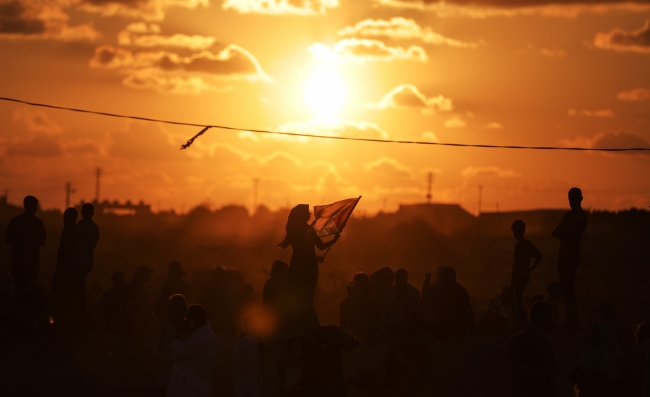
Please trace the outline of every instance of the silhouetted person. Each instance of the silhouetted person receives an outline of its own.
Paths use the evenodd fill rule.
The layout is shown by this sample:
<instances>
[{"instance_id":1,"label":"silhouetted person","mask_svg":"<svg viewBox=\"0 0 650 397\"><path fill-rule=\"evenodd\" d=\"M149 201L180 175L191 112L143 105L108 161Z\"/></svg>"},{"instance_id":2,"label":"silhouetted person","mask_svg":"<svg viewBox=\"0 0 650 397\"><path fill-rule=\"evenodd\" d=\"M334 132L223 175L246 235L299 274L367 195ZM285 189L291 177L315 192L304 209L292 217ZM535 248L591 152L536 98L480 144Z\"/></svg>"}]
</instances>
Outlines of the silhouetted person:
<instances>
[{"instance_id":1,"label":"silhouetted person","mask_svg":"<svg viewBox=\"0 0 650 397\"><path fill-rule=\"evenodd\" d=\"M209 322L214 332L218 335L234 335L241 330L240 315L243 302L243 295L241 290L233 285L233 273L227 270L224 275L224 283L213 288L208 295L206 299L206 310L208 314Z\"/></svg>"},{"instance_id":2,"label":"silhouetted person","mask_svg":"<svg viewBox=\"0 0 650 397\"><path fill-rule=\"evenodd\" d=\"M561 312L560 308L561 308L560 302L562 299L562 285L558 282L552 282L547 285L548 301L554 305L554 328L560 324Z\"/></svg>"},{"instance_id":3,"label":"silhouetted person","mask_svg":"<svg viewBox=\"0 0 650 397\"><path fill-rule=\"evenodd\" d=\"M156 397L161 397L166 395L171 373L173 362L171 348L171 342L174 341L185 323L185 314L187 310L187 302L185 297L179 294L175 294L168 299L167 308L167 320L162 327L157 347L157 350L161 355L158 372Z\"/></svg>"},{"instance_id":4,"label":"silhouetted person","mask_svg":"<svg viewBox=\"0 0 650 397\"><path fill-rule=\"evenodd\" d=\"M73 243L73 233L75 229L78 213L75 208L69 208L64 211L63 218L63 222L64 226L62 231L56 259L56 269L53 278L52 288L53 306L53 317L55 324L59 324L68 320L71 314L72 300L70 288L71 281L73 277L72 259Z\"/></svg>"},{"instance_id":5,"label":"silhouetted person","mask_svg":"<svg viewBox=\"0 0 650 397\"><path fill-rule=\"evenodd\" d=\"M171 296L177 294L183 295L186 299L189 299L190 293L188 284L183 279L183 277L186 273L182 271L181 265L178 261L169 262L168 271L168 279L163 286L161 293L159 307L160 318L164 321L166 320L167 304Z\"/></svg>"},{"instance_id":6,"label":"silhouetted person","mask_svg":"<svg viewBox=\"0 0 650 397\"><path fill-rule=\"evenodd\" d=\"M423 286L422 295L423 296L431 289L435 287L440 284L441 284L441 281L440 276L443 269L449 266L443 265L439 265L436 269L436 276L435 280L427 282L426 278ZM430 278L430 273L427 273L427 278Z\"/></svg>"},{"instance_id":7,"label":"silhouetted person","mask_svg":"<svg viewBox=\"0 0 650 397\"><path fill-rule=\"evenodd\" d=\"M523 302L523 293L530 280L530 274L539 264L542 258L542 254L537 249L532 242L524 238L524 234L526 229L526 225L522 220L517 220L512 223L511 229L514 237L517 241L514 250L514 259L511 276L511 286L512 290L511 294L513 314L515 322L515 330L519 331L525 329L528 325L528 321L525 308ZM531 267L531 259L535 258L535 261Z\"/></svg>"},{"instance_id":8,"label":"silhouetted person","mask_svg":"<svg viewBox=\"0 0 650 397\"><path fill-rule=\"evenodd\" d=\"M395 273L395 283L385 291L382 304L380 316L380 322L389 332L401 330L405 315L411 313L417 313L419 307L420 291L408 283L408 272L404 269L398 269Z\"/></svg>"},{"instance_id":9,"label":"silhouetted person","mask_svg":"<svg viewBox=\"0 0 650 397\"><path fill-rule=\"evenodd\" d=\"M303 339L298 337L290 337L285 344L284 352L277 364L278 368L278 395L282 397L309 397L305 389L305 380L306 374L305 369Z\"/></svg>"},{"instance_id":10,"label":"silhouetted person","mask_svg":"<svg viewBox=\"0 0 650 397\"><path fill-rule=\"evenodd\" d=\"M577 302L577 298L575 290L576 272L581 260L581 250L580 245L587 223L587 216L581 206L583 198L581 190L574 187L569 190L568 197L571 210L564 215L560 223L552 232L552 236L561 240L558 255L558 272L563 292L565 311L565 316L562 328L566 331L570 332L579 330Z\"/></svg>"},{"instance_id":11,"label":"silhouetted person","mask_svg":"<svg viewBox=\"0 0 650 397\"><path fill-rule=\"evenodd\" d=\"M214 393L214 382L213 378L219 351L219 339L212 331L206 320L206 310L200 305L190 305L186 313L186 327L188 331L180 335L178 339L171 342L171 348L173 364L166 397L212 397Z\"/></svg>"},{"instance_id":12,"label":"silhouetted person","mask_svg":"<svg viewBox=\"0 0 650 397\"><path fill-rule=\"evenodd\" d=\"M242 305L240 313L240 317L243 318L258 312L261 311L262 307L256 297L253 285L248 283L242 285L241 289L242 297Z\"/></svg>"},{"instance_id":13,"label":"silhouetted person","mask_svg":"<svg viewBox=\"0 0 650 397\"><path fill-rule=\"evenodd\" d=\"M103 308L107 333L112 334L121 334L125 332L126 316L125 298L124 293L126 281L124 272L118 271L113 273L112 278L113 286L103 294Z\"/></svg>"},{"instance_id":14,"label":"silhouetted person","mask_svg":"<svg viewBox=\"0 0 650 397\"><path fill-rule=\"evenodd\" d=\"M482 316L478 326L478 333L482 336L500 336L508 334L508 319L502 312L502 304L500 298L496 297L490 299L487 311Z\"/></svg>"},{"instance_id":15,"label":"silhouetted person","mask_svg":"<svg viewBox=\"0 0 650 397\"><path fill-rule=\"evenodd\" d=\"M432 279L432 274L428 272L426 273L425 274L425 279L423 283L423 286L421 291L421 295L424 296L429 289L430 291L431 285L431 281L432 283L431 277Z\"/></svg>"},{"instance_id":16,"label":"silhouetted person","mask_svg":"<svg viewBox=\"0 0 650 397\"><path fill-rule=\"evenodd\" d=\"M354 318L355 314L354 310L351 295L355 292L356 286L354 282L350 282L347 286L347 297L342 300L339 305L339 325L342 329L347 330L353 329L354 325Z\"/></svg>"},{"instance_id":17,"label":"silhouetted person","mask_svg":"<svg viewBox=\"0 0 650 397\"><path fill-rule=\"evenodd\" d=\"M388 267L385 267L377 271L376 271L370 275L370 287L378 298L380 302L383 302L385 292L389 287L393 285L395 278L395 274L392 269Z\"/></svg>"},{"instance_id":18,"label":"silhouetted person","mask_svg":"<svg viewBox=\"0 0 650 397\"><path fill-rule=\"evenodd\" d=\"M303 325L306 331L303 337L305 360L305 392L307 396L322 397L333 397L346 396L346 392L343 377L342 350L347 351L358 347L359 343L357 339L336 326L320 326L316 312L312 307L304 307L299 314L299 323Z\"/></svg>"},{"instance_id":19,"label":"silhouetted person","mask_svg":"<svg viewBox=\"0 0 650 397\"><path fill-rule=\"evenodd\" d=\"M541 294L534 294L531 298L531 306L540 301L544 301L546 300L544 296Z\"/></svg>"},{"instance_id":20,"label":"silhouetted person","mask_svg":"<svg viewBox=\"0 0 650 397\"><path fill-rule=\"evenodd\" d=\"M514 324L514 317L512 303L512 295L511 291L512 291L510 286L503 286L500 293L496 294L501 300L503 308L503 314L506 315L511 323Z\"/></svg>"},{"instance_id":21,"label":"silhouetted person","mask_svg":"<svg viewBox=\"0 0 650 397\"><path fill-rule=\"evenodd\" d=\"M152 271L148 266L142 265L137 268L130 283L125 287L124 296L127 315L126 328L126 333L132 335L145 335L150 334L153 329L151 306L149 292L145 284L149 281Z\"/></svg>"},{"instance_id":22,"label":"silhouetted person","mask_svg":"<svg viewBox=\"0 0 650 397\"><path fill-rule=\"evenodd\" d=\"M296 313L302 306L313 306L314 296L319 272L318 267L319 260L314 249L325 250L338 241L341 235L337 234L332 240L326 243L321 240L312 226L308 224L311 216L308 205L301 204L291 209L286 226L286 237L277 247L285 249L291 246L293 250L288 272L286 289L288 298L289 312Z\"/></svg>"},{"instance_id":23,"label":"silhouetted person","mask_svg":"<svg viewBox=\"0 0 650 397\"><path fill-rule=\"evenodd\" d=\"M13 341L19 329L20 321L20 312L15 297L14 283L11 277L7 276L0 276L0 355L4 354L6 350L13 346Z\"/></svg>"},{"instance_id":24,"label":"silhouetted person","mask_svg":"<svg viewBox=\"0 0 650 397\"><path fill-rule=\"evenodd\" d=\"M11 245L11 270L16 296L19 302L29 305L34 296L28 296L28 291L32 291L38 277L40 269L40 259L39 255L40 247L45 245L46 233L43 222L35 215L38 208L38 200L32 196L26 196L23 201L24 208L24 212L11 220L6 231L6 243Z\"/></svg>"},{"instance_id":25,"label":"silhouetted person","mask_svg":"<svg viewBox=\"0 0 650 397\"><path fill-rule=\"evenodd\" d=\"M466 289L456 282L456 270L452 267L447 267L441 271L441 284L430 290L422 300L422 307L423 321L428 327L434 340L466 335L470 326L469 319L471 312L469 301L469 295Z\"/></svg>"},{"instance_id":26,"label":"silhouetted person","mask_svg":"<svg viewBox=\"0 0 650 397\"><path fill-rule=\"evenodd\" d=\"M76 310L77 314L83 316L86 306L86 278L92 269L94 262L94 252L100 236L99 228L93 220L94 210L94 206L88 202L82 205L81 211L82 219L77 223L72 236L73 241L72 260L73 277L71 285L72 295L75 302Z\"/></svg>"},{"instance_id":27,"label":"silhouetted person","mask_svg":"<svg viewBox=\"0 0 650 397\"><path fill-rule=\"evenodd\" d=\"M86 328L91 331L96 333L100 332L98 321L97 322L100 310L101 310L96 303L96 298L100 295L102 291L102 286L98 283L92 283L89 287L86 296L86 313L85 320Z\"/></svg>"},{"instance_id":28,"label":"silhouetted person","mask_svg":"<svg viewBox=\"0 0 650 397\"><path fill-rule=\"evenodd\" d=\"M553 323L553 305L547 302L538 302L530 309L530 324L528 328L513 337L507 351L506 360L511 379L512 397L552 397L556 396L554 374L555 362L553 349L551 343L543 334L551 330Z\"/></svg>"},{"instance_id":29,"label":"silhouetted person","mask_svg":"<svg viewBox=\"0 0 650 397\"><path fill-rule=\"evenodd\" d=\"M225 268L218 266L213 271L213 277L211 282L209 286L202 292L201 297L201 301L204 307L206 306L206 300L208 295L212 289L218 286L223 284L226 274Z\"/></svg>"},{"instance_id":30,"label":"silhouetted person","mask_svg":"<svg viewBox=\"0 0 650 397\"><path fill-rule=\"evenodd\" d=\"M404 316L404 329L396 335L394 344L389 350L387 357L380 366L374 388L375 394L381 394L388 380L394 380L399 372L405 374L407 396L430 396L430 380L431 376L430 357L431 342L429 333L418 327L417 317L415 313L410 313Z\"/></svg>"},{"instance_id":31,"label":"silhouetted person","mask_svg":"<svg viewBox=\"0 0 650 397\"><path fill-rule=\"evenodd\" d=\"M599 306L601 316L603 320L613 331L617 341L624 341L624 336L623 323L621 319L614 313L614 307L612 301L602 301Z\"/></svg>"},{"instance_id":32,"label":"silhouetted person","mask_svg":"<svg viewBox=\"0 0 650 397\"><path fill-rule=\"evenodd\" d=\"M650 344L650 323L643 322L638 325L634 333L634 339L633 339L636 344Z\"/></svg>"},{"instance_id":33,"label":"silhouetted person","mask_svg":"<svg viewBox=\"0 0 650 397\"><path fill-rule=\"evenodd\" d=\"M352 320L352 329L357 330L363 338L368 335L375 329L379 319L379 302L374 292L369 285L370 280L368 275L364 273L357 273L354 277L354 281L355 288L350 297L353 315Z\"/></svg>"},{"instance_id":34,"label":"silhouetted person","mask_svg":"<svg viewBox=\"0 0 650 397\"><path fill-rule=\"evenodd\" d=\"M14 287L13 280L8 276L0 276L0 319L11 309L14 302Z\"/></svg>"},{"instance_id":35,"label":"silhouetted person","mask_svg":"<svg viewBox=\"0 0 650 397\"><path fill-rule=\"evenodd\" d=\"M619 395L619 383L621 376L621 365L618 354L616 344L616 339L613 330L606 324L599 324L592 327L589 350L582 357L578 365L570 374L570 380L576 383L576 388L580 397L607 397L615 395Z\"/></svg>"},{"instance_id":36,"label":"silhouetted person","mask_svg":"<svg viewBox=\"0 0 650 397\"><path fill-rule=\"evenodd\" d=\"M263 303L266 309L277 313L280 298L282 295L286 282L286 278L288 270L288 265L286 262L279 260L275 260L273 263L270 274L270 278L265 282L263 290Z\"/></svg>"},{"instance_id":37,"label":"silhouetted person","mask_svg":"<svg viewBox=\"0 0 650 397\"><path fill-rule=\"evenodd\" d=\"M244 318L243 322L244 326L244 330L241 334L235 345L233 353L234 381L234 397L264 397L266 394L266 388L264 383L261 359L261 355L265 348L262 339L264 326L257 323L263 320L263 316L258 316L254 314Z\"/></svg>"}]
</instances>

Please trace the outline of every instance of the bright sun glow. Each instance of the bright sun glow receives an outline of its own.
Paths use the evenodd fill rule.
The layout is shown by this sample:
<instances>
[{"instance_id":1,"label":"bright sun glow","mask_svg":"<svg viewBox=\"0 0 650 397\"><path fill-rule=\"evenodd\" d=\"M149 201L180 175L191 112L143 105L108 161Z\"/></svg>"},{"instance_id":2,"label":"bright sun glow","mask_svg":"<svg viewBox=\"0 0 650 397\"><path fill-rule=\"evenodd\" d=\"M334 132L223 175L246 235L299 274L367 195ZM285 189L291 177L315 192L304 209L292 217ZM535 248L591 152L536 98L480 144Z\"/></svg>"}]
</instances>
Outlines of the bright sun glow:
<instances>
[{"instance_id":1,"label":"bright sun glow","mask_svg":"<svg viewBox=\"0 0 650 397\"><path fill-rule=\"evenodd\" d=\"M332 70L316 70L312 75L305 88L305 99L308 105L313 112L320 116L337 116L341 110L345 102L346 92L343 81L337 72Z\"/></svg>"}]
</instances>

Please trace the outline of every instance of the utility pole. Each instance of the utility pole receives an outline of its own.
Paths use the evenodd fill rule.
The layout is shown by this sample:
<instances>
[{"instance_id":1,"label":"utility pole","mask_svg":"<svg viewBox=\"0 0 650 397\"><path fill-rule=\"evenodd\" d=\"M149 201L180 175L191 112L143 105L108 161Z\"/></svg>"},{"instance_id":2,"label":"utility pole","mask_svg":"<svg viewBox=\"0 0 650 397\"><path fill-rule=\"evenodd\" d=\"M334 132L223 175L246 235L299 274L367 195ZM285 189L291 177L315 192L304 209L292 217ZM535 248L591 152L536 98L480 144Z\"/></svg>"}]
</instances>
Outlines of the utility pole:
<instances>
[{"instance_id":1,"label":"utility pole","mask_svg":"<svg viewBox=\"0 0 650 397\"><path fill-rule=\"evenodd\" d=\"M71 182L66 182L66 202L65 209L70 208L70 200L71 194L72 194L76 193L76 189L73 189L72 186Z\"/></svg>"},{"instance_id":2,"label":"utility pole","mask_svg":"<svg viewBox=\"0 0 650 397\"><path fill-rule=\"evenodd\" d=\"M428 174L428 185L426 198L427 200L427 204L429 204L431 203L432 195L432 188L433 178L433 174L434 173L430 172Z\"/></svg>"},{"instance_id":3,"label":"utility pole","mask_svg":"<svg viewBox=\"0 0 650 397\"><path fill-rule=\"evenodd\" d=\"M253 211L257 211L256 210L258 206L258 191L260 178L253 178Z\"/></svg>"},{"instance_id":4,"label":"utility pole","mask_svg":"<svg viewBox=\"0 0 650 397\"><path fill-rule=\"evenodd\" d=\"M96 194L95 199L96 203L99 203L100 193L100 178L102 173L102 169L99 167L97 167L96 170Z\"/></svg>"},{"instance_id":5,"label":"utility pole","mask_svg":"<svg viewBox=\"0 0 650 397\"><path fill-rule=\"evenodd\" d=\"M480 216L481 212L481 208L482 194L483 187L484 186L480 185L478 187L478 201L477 216Z\"/></svg>"},{"instance_id":6,"label":"utility pole","mask_svg":"<svg viewBox=\"0 0 650 397\"><path fill-rule=\"evenodd\" d=\"M387 211L387 200L386 196L383 200L383 212L386 213Z\"/></svg>"}]
</instances>

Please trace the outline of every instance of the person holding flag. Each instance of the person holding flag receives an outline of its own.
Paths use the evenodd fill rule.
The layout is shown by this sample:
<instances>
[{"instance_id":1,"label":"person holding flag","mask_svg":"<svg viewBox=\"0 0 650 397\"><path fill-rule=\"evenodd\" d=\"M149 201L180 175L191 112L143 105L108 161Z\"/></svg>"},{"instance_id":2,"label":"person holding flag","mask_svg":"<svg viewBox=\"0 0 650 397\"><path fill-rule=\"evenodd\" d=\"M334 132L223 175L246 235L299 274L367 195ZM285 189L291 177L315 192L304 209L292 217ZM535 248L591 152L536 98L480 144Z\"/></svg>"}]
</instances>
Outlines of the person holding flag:
<instances>
[{"instance_id":1,"label":"person holding flag","mask_svg":"<svg viewBox=\"0 0 650 397\"><path fill-rule=\"evenodd\" d=\"M311 217L308 204L301 204L293 208L290 212L286 226L286 238L277 246L281 249L285 249L291 246L293 250L292 256L287 276L286 289L286 308L289 313L296 313L304 306L313 307L314 296L318 277L318 264L323 261L324 257L317 257L315 249L327 250L339 240L341 232L360 198L344 200L333 204L313 207L316 220L310 225L309 221ZM334 234L334 239L324 243L320 238Z\"/></svg>"}]
</instances>

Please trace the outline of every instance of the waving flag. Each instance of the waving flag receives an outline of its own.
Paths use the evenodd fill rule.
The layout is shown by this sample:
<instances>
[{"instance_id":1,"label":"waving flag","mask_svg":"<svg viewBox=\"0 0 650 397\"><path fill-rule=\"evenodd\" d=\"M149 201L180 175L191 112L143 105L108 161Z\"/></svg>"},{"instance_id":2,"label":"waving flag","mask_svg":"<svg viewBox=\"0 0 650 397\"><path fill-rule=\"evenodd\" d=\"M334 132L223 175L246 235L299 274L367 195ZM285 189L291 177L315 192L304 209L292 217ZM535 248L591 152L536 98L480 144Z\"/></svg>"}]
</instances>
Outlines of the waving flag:
<instances>
[{"instance_id":1,"label":"waving flag","mask_svg":"<svg viewBox=\"0 0 650 397\"><path fill-rule=\"evenodd\" d=\"M318 236L321 237L332 235L342 232L347 222L361 197L356 198L352 198L336 202L332 204L319 206L314 206L314 215L316 219L312 225L316 231Z\"/></svg>"}]
</instances>

